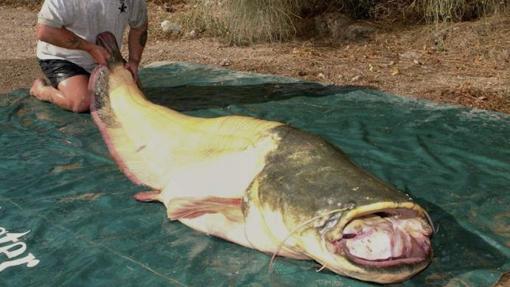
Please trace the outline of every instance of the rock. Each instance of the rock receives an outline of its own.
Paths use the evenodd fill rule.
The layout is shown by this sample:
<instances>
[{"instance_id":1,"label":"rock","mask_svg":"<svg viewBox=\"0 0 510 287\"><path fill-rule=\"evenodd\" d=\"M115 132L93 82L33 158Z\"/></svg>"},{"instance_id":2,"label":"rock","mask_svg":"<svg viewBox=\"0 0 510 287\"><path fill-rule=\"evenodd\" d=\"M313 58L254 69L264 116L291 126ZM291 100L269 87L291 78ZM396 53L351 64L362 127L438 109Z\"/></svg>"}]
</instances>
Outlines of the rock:
<instances>
[{"instance_id":1,"label":"rock","mask_svg":"<svg viewBox=\"0 0 510 287\"><path fill-rule=\"evenodd\" d=\"M376 28L366 23L355 23L353 24L348 26L343 33L344 40L345 39L354 41L358 41L369 38L372 33L376 32Z\"/></svg>"},{"instance_id":2,"label":"rock","mask_svg":"<svg viewBox=\"0 0 510 287\"><path fill-rule=\"evenodd\" d=\"M195 39L198 38L198 32L197 34L196 30L193 30L189 32L187 36L191 39Z\"/></svg>"},{"instance_id":3,"label":"rock","mask_svg":"<svg viewBox=\"0 0 510 287\"><path fill-rule=\"evenodd\" d=\"M331 12L329 13L325 13L319 16L315 17L315 29L320 36L331 36L336 39L342 34L345 29L353 20L344 14L336 12Z\"/></svg>"},{"instance_id":4,"label":"rock","mask_svg":"<svg viewBox=\"0 0 510 287\"><path fill-rule=\"evenodd\" d=\"M221 67L222 66L229 66L233 63L227 58L226 58L224 59L220 62Z\"/></svg>"},{"instance_id":5,"label":"rock","mask_svg":"<svg viewBox=\"0 0 510 287\"><path fill-rule=\"evenodd\" d=\"M307 74L307 72L305 71L299 71L298 74L298 76L306 76Z\"/></svg>"},{"instance_id":6,"label":"rock","mask_svg":"<svg viewBox=\"0 0 510 287\"><path fill-rule=\"evenodd\" d=\"M319 73L317 76L318 78L323 80L326 79L325 75L323 73Z\"/></svg>"},{"instance_id":7,"label":"rock","mask_svg":"<svg viewBox=\"0 0 510 287\"><path fill-rule=\"evenodd\" d=\"M414 51L409 51L399 54L399 57L403 59L413 60L417 60L417 59L421 58L421 54L418 53Z\"/></svg>"},{"instance_id":8,"label":"rock","mask_svg":"<svg viewBox=\"0 0 510 287\"><path fill-rule=\"evenodd\" d=\"M360 80L362 77L361 75L358 75L354 76L352 79L351 77L351 82L355 82Z\"/></svg>"},{"instance_id":9,"label":"rock","mask_svg":"<svg viewBox=\"0 0 510 287\"><path fill-rule=\"evenodd\" d=\"M357 22L344 14L337 12L328 12L320 15L314 18L314 29L319 37L331 37L333 41L342 42L347 40L352 41L359 41L367 38L377 30L375 27L365 22ZM312 30L309 26L308 30Z\"/></svg>"},{"instance_id":10,"label":"rock","mask_svg":"<svg viewBox=\"0 0 510 287\"><path fill-rule=\"evenodd\" d=\"M163 31L164 32L168 34L175 35L179 34L181 31L181 27L179 24L172 22L168 20L163 20L165 21L161 22L161 27Z\"/></svg>"}]
</instances>

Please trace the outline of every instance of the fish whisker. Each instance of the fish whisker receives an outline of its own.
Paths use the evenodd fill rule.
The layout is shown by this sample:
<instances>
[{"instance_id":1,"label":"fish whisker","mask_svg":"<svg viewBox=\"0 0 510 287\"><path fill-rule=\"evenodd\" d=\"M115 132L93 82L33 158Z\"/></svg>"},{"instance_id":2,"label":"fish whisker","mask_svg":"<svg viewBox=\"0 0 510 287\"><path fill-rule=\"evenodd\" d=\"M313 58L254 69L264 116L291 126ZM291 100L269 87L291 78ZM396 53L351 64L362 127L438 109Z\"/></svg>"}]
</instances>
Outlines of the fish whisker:
<instances>
[{"instance_id":1,"label":"fish whisker","mask_svg":"<svg viewBox=\"0 0 510 287\"><path fill-rule=\"evenodd\" d=\"M301 223L297 226L281 241L276 250L273 254L270 261L269 266L269 273L271 273L273 269L274 262L276 257L279 253L282 248L283 248L286 241L297 232L315 221L324 217L325 216L344 211L349 209L351 208L344 208L340 209L336 209L323 214L321 214L312 218Z\"/></svg>"},{"instance_id":2,"label":"fish whisker","mask_svg":"<svg viewBox=\"0 0 510 287\"><path fill-rule=\"evenodd\" d=\"M436 229L432 220L430 216L427 212L424 212L425 215L428 221L431 226L432 230L432 234L436 234L438 232L439 228Z\"/></svg>"},{"instance_id":3,"label":"fish whisker","mask_svg":"<svg viewBox=\"0 0 510 287\"><path fill-rule=\"evenodd\" d=\"M322 267L315 271L318 273L325 269L326 267L325 263L324 265L320 266Z\"/></svg>"}]
</instances>

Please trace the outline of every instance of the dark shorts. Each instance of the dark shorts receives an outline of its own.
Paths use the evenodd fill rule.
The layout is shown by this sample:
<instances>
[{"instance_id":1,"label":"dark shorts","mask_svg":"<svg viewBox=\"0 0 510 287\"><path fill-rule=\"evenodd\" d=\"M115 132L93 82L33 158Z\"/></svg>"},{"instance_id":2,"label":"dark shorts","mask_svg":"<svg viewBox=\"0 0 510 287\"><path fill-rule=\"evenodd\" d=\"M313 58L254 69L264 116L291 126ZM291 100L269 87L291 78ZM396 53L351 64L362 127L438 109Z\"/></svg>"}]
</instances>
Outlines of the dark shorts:
<instances>
[{"instance_id":1,"label":"dark shorts","mask_svg":"<svg viewBox=\"0 0 510 287\"><path fill-rule=\"evenodd\" d=\"M44 60L38 59L39 64L43 72L53 87L57 88L59 83L64 80L71 77L78 75L83 75L90 76L90 73L81 67L71 62L64 60L56 59Z\"/></svg>"}]
</instances>

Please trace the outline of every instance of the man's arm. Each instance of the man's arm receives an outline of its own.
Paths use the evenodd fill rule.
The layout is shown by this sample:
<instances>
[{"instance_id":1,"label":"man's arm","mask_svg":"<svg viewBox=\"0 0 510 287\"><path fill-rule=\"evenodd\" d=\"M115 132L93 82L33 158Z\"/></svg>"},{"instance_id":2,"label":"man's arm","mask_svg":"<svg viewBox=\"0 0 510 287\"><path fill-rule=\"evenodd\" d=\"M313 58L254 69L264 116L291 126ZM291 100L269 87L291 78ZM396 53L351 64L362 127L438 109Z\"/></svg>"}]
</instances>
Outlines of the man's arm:
<instances>
[{"instance_id":1,"label":"man's arm","mask_svg":"<svg viewBox=\"0 0 510 287\"><path fill-rule=\"evenodd\" d=\"M105 49L99 46L85 40L81 38L72 32L64 28L65 27L57 28L53 27L38 23L36 33L38 40L43 41L62 48L82 50L88 52L94 59L97 63L105 65L110 55L108 53Z\"/></svg>"},{"instance_id":2,"label":"man's arm","mask_svg":"<svg viewBox=\"0 0 510 287\"><path fill-rule=\"evenodd\" d=\"M146 44L148 35L148 25L146 21L144 24L139 27L135 28L130 28L128 36L128 43L129 53L128 62L126 66L132 73L135 79L138 80L138 67L142 57L142 54Z\"/></svg>"}]
</instances>

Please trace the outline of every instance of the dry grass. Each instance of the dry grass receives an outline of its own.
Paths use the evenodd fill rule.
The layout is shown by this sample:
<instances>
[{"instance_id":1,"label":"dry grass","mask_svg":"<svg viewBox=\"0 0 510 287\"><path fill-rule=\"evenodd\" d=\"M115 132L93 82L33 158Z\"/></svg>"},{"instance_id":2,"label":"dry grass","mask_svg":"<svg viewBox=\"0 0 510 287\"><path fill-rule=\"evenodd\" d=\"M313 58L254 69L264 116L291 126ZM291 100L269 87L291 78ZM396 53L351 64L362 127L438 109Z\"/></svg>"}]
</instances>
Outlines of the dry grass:
<instances>
[{"instance_id":1,"label":"dry grass","mask_svg":"<svg viewBox=\"0 0 510 287\"><path fill-rule=\"evenodd\" d=\"M419 11L423 14L424 17L430 21L438 22L443 21L458 21L478 19L482 16L491 15L495 13L504 11L508 5L508 1L496 0L442 0L419 0L417 6Z\"/></svg>"},{"instance_id":2,"label":"dry grass","mask_svg":"<svg viewBox=\"0 0 510 287\"><path fill-rule=\"evenodd\" d=\"M244 44L256 42L265 42L280 41L292 38L296 33L296 27L307 18L315 16L325 12L339 11L357 19L371 19L395 21L408 23L431 22L452 22L477 19L484 16L507 11L509 0L358 0L337 0L331 1L319 0L188 0L192 8L187 14L181 16L180 18L186 29L204 32L212 36L220 37L232 44Z\"/></svg>"},{"instance_id":3,"label":"dry grass","mask_svg":"<svg viewBox=\"0 0 510 287\"><path fill-rule=\"evenodd\" d=\"M228 0L218 1L196 0L190 0L193 8L186 14L181 17L181 23L189 30L193 29L202 32L206 32L210 35L220 37L233 44L246 44L256 42L271 42L289 39L295 35L295 23L297 20L302 6L303 0Z\"/></svg>"}]
</instances>

